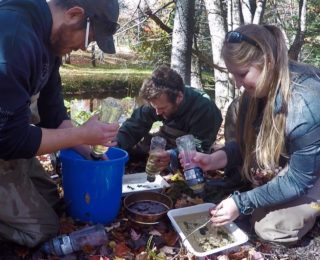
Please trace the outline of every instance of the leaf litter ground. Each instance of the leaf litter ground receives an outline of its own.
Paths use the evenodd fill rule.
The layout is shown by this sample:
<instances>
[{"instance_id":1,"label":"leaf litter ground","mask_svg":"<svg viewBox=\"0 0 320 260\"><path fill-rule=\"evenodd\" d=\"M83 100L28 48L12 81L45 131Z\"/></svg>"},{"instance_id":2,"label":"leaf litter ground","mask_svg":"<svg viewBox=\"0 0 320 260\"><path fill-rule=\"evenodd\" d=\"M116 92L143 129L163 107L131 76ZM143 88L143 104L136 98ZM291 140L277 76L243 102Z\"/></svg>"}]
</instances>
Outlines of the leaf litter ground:
<instances>
[{"instance_id":1,"label":"leaf litter ground","mask_svg":"<svg viewBox=\"0 0 320 260\"><path fill-rule=\"evenodd\" d=\"M112 224L106 226L109 236L109 243L95 248L88 246L83 248L82 251L63 257L52 256L43 254L38 248L31 249L10 243L0 243L0 259L47 259L51 260L60 259L78 259L101 260L113 259L118 260L125 259L146 260L177 259L175 260L190 259L196 259L181 246L181 240L178 235L174 230L169 220L165 218L155 225L140 225L128 219L124 208L121 208L117 218ZM252 259L273 259L290 260L299 259L312 260L320 259L320 223L319 219L312 230L296 245L289 247L262 241L257 238L251 228L248 219L241 218L236 223L248 234L250 239L248 243L229 252L222 252L221 254L208 257L207 259L231 260ZM217 203L232 191L220 188L210 188L210 190L204 198L195 197L190 189L176 175L168 179L172 186L164 191L174 202L174 207L177 208L199 204L205 202L210 202ZM63 207L60 210L61 235L83 228L89 224L79 223L68 217ZM126 170L127 174L144 171L144 162L139 163L131 163ZM49 156L40 156L39 160L49 174L53 174L53 169ZM61 188L59 176L56 180L61 190Z\"/></svg>"}]
</instances>

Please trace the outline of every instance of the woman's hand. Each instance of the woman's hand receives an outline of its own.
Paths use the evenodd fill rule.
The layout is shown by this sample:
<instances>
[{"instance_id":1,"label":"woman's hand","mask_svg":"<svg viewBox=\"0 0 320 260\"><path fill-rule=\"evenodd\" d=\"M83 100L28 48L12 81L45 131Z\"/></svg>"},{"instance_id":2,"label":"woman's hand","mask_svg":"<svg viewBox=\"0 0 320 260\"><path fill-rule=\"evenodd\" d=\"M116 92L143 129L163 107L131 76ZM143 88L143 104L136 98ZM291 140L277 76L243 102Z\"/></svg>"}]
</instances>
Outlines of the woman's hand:
<instances>
[{"instance_id":1,"label":"woman's hand","mask_svg":"<svg viewBox=\"0 0 320 260\"><path fill-rule=\"evenodd\" d=\"M215 162L213 156L212 158L212 154L207 154L196 152L192 158L192 162L196 163L197 165L205 171L211 170L215 170Z\"/></svg>"},{"instance_id":2,"label":"woman's hand","mask_svg":"<svg viewBox=\"0 0 320 260\"><path fill-rule=\"evenodd\" d=\"M227 157L226 153L222 150L219 150L211 154L206 154L198 152L194 152L190 155L191 159L191 162L203 169L204 171L221 169L225 167L227 163ZM184 167L186 166L185 157L183 153L179 153L180 164Z\"/></svg>"},{"instance_id":3,"label":"woman's hand","mask_svg":"<svg viewBox=\"0 0 320 260\"><path fill-rule=\"evenodd\" d=\"M211 220L213 225L216 226L221 226L229 223L235 220L240 214L237 206L234 200L230 197L230 198L225 199L214 208L210 210L210 214L212 215Z\"/></svg>"}]
</instances>

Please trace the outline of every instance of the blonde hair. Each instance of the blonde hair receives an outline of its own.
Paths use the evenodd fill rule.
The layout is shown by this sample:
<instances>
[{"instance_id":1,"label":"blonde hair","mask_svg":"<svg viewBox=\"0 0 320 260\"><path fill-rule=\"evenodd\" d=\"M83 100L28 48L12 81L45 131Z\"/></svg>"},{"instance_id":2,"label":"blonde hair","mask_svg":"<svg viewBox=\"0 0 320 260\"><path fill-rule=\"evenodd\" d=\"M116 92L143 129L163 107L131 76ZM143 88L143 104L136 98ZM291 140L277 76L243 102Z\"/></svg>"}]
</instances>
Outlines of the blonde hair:
<instances>
[{"instance_id":1,"label":"blonde hair","mask_svg":"<svg viewBox=\"0 0 320 260\"><path fill-rule=\"evenodd\" d=\"M222 54L223 58L227 63L239 68L254 65L262 72L256 86L256 93L258 97L260 93L267 93L267 97L262 115L262 122L257 135L253 125L259 113L258 106L262 100L255 97L249 97L245 92L246 98L242 98L242 103L245 102L248 104L241 104L247 107L246 114L244 118L244 122L239 122L240 118L238 118L238 136L237 138L241 148L244 162L242 170L242 175L252 182L252 178L250 169L256 165L262 169L275 169L279 163L280 156L285 153L285 128L286 122L287 106L290 94L290 74L288 64L288 58L285 40L281 31L276 26L266 26L250 24L239 27L236 31L254 40L259 45L257 47L244 41L236 43L225 42L222 49ZM282 101L282 105L280 113L275 113L275 100L278 92ZM244 123L243 131L240 131L241 126L239 125Z\"/></svg>"}]
</instances>

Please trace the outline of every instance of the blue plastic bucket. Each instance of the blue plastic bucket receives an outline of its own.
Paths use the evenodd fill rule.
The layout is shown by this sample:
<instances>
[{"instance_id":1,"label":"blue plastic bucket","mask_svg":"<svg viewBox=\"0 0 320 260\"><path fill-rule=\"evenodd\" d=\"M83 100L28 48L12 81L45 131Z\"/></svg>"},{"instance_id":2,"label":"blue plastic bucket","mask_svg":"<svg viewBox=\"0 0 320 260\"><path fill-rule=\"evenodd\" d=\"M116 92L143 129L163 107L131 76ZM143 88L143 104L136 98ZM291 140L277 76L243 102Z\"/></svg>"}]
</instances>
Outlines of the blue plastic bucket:
<instances>
[{"instance_id":1,"label":"blue plastic bucket","mask_svg":"<svg viewBox=\"0 0 320 260\"><path fill-rule=\"evenodd\" d=\"M64 197L67 207L68 214L75 219L87 222L107 224L113 221L116 217L119 211L121 205L122 187L122 178L125 171L125 165L128 160L128 155L126 151L118 148L108 148L107 155L110 160L100 161L87 160L72 149L68 149L60 151L60 157L62 165L62 180L64 192Z\"/></svg>"}]
</instances>

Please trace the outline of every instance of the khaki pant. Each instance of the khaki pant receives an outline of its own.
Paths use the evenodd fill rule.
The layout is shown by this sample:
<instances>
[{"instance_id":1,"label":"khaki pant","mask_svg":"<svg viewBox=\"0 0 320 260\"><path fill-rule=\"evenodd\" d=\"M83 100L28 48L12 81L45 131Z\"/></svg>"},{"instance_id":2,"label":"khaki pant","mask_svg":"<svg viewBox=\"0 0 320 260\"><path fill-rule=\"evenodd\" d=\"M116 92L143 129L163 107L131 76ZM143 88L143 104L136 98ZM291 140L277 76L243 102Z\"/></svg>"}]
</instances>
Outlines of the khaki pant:
<instances>
[{"instance_id":1,"label":"khaki pant","mask_svg":"<svg viewBox=\"0 0 320 260\"><path fill-rule=\"evenodd\" d=\"M303 237L307 232L311 230L315 223L318 216L320 216L320 198L319 192L320 188L320 178L319 178L312 189L305 195L291 202L283 204L279 206L270 208L260 208L255 210L252 216L255 231L258 236L265 240L282 243L295 243Z\"/></svg>"},{"instance_id":2,"label":"khaki pant","mask_svg":"<svg viewBox=\"0 0 320 260\"><path fill-rule=\"evenodd\" d=\"M57 234L59 226L59 221L58 217L52 208L59 200L56 186L42 167L39 161L35 158L31 159L25 159L6 161L0 160L0 239L12 241L16 243L30 247L33 247L53 236Z\"/></svg>"}]
</instances>

